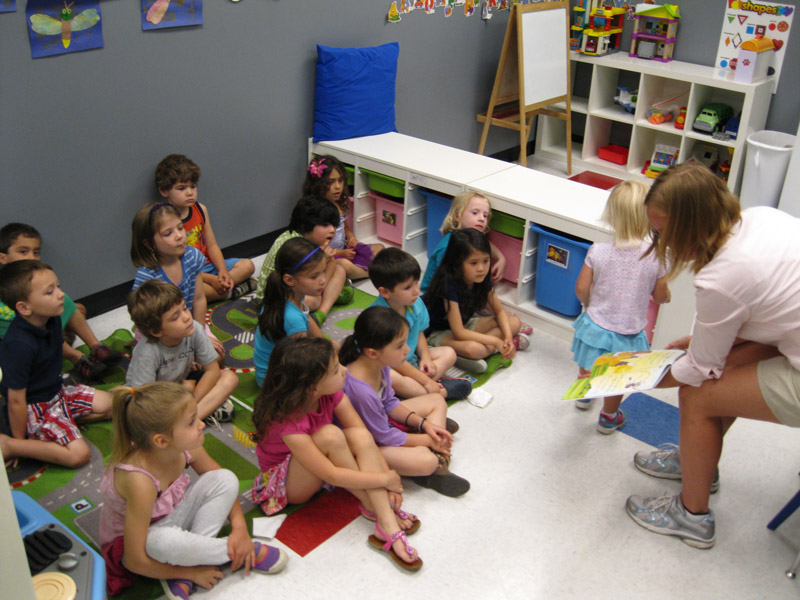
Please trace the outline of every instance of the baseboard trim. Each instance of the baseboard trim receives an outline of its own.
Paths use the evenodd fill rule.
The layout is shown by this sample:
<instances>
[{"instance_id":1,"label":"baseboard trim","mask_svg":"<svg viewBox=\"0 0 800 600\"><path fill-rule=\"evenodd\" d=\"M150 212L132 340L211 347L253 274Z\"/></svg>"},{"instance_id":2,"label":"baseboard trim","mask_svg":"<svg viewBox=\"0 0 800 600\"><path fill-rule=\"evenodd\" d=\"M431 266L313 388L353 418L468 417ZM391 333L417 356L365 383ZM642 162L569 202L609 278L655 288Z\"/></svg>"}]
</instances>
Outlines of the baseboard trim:
<instances>
[{"instance_id":1,"label":"baseboard trim","mask_svg":"<svg viewBox=\"0 0 800 600\"><path fill-rule=\"evenodd\" d=\"M75 300L87 306L87 316L92 317L125 305L127 301L127 297L133 284L133 279L117 285ZM287 229L283 228L233 245L222 249L225 256L233 256L241 258L251 258L266 253L280 234Z\"/></svg>"}]
</instances>

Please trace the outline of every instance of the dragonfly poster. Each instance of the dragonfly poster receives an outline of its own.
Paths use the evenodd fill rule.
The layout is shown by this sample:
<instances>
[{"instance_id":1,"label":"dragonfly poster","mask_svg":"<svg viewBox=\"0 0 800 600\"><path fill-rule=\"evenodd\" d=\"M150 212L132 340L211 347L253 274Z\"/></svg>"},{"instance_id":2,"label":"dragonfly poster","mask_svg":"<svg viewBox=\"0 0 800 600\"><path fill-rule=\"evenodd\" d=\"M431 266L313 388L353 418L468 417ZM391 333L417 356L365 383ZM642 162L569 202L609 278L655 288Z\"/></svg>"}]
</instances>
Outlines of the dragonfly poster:
<instances>
[{"instance_id":1,"label":"dragonfly poster","mask_svg":"<svg viewBox=\"0 0 800 600\"><path fill-rule=\"evenodd\" d=\"M141 0L142 28L144 30L169 28L200 25L203 23L202 6L202 0Z\"/></svg>"},{"instance_id":2,"label":"dragonfly poster","mask_svg":"<svg viewBox=\"0 0 800 600\"><path fill-rule=\"evenodd\" d=\"M26 12L32 57L37 58L99 48L104 46L99 0L27 0Z\"/></svg>"}]
</instances>

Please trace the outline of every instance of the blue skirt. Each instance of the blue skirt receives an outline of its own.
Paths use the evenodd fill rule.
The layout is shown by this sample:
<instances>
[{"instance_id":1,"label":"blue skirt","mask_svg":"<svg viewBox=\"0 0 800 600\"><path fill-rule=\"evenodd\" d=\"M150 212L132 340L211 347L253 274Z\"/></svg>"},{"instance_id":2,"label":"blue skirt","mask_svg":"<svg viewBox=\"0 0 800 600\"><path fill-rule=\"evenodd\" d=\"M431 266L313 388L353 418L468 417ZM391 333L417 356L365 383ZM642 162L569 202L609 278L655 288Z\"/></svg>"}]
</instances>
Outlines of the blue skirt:
<instances>
[{"instance_id":1,"label":"blue skirt","mask_svg":"<svg viewBox=\"0 0 800 600\"><path fill-rule=\"evenodd\" d=\"M644 331L634 334L627 335L619 334L603 328L592 321L585 310L572 325L575 330L572 346L574 361L582 368L590 370L595 360L604 353L613 352L650 350L650 346Z\"/></svg>"}]
</instances>

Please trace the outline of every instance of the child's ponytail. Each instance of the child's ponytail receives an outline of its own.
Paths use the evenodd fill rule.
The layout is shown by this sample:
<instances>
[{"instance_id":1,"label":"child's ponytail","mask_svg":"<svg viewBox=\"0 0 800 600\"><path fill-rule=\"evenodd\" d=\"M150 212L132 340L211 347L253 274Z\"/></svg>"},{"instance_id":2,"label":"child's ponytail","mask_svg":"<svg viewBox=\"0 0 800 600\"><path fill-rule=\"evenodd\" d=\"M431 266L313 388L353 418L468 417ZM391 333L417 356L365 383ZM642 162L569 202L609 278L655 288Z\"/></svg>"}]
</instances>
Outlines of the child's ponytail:
<instances>
[{"instance_id":1,"label":"child's ponytail","mask_svg":"<svg viewBox=\"0 0 800 600\"><path fill-rule=\"evenodd\" d=\"M167 434L171 432L192 395L190 391L179 383L167 382L155 382L136 388L121 386L112 389L112 420L113 426L112 451L109 466L120 463L135 450L147 450L151 448L153 435L158 433Z\"/></svg>"},{"instance_id":2,"label":"child's ponytail","mask_svg":"<svg viewBox=\"0 0 800 600\"><path fill-rule=\"evenodd\" d=\"M324 252L316 245L302 237L291 238L283 244L276 255L274 269L267 279L262 305L258 320L258 327L261 334L274 342L286 336L284 325L284 315L286 302L293 298L293 290L284 280L285 275L296 275L316 266L324 257Z\"/></svg>"},{"instance_id":3,"label":"child's ponytail","mask_svg":"<svg viewBox=\"0 0 800 600\"><path fill-rule=\"evenodd\" d=\"M406 320L389 307L381 306L371 306L360 314L356 320L353 334L345 339L339 352L339 359L342 365L347 365L358 359L366 348L379 350L388 345L400 335L403 330L409 328Z\"/></svg>"}]
</instances>

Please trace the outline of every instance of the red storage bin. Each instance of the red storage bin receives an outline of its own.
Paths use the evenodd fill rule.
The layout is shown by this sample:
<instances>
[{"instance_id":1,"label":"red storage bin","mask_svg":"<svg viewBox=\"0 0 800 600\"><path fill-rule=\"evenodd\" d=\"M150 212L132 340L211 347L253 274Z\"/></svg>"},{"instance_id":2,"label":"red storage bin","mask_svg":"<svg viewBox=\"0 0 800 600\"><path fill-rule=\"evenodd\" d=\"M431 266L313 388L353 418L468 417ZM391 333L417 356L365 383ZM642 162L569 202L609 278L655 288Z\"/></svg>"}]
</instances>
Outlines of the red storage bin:
<instances>
[{"instance_id":1,"label":"red storage bin","mask_svg":"<svg viewBox=\"0 0 800 600\"><path fill-rule=\"evenodd\" d=\"M506 265L503 278L513 284L517 284L520 267L523 240L492 230L488 234L489 241L496 246L506 259Z\"/></svg>"},{"instance_id":2,"label":"red storage bin","mask_svg":"<svg viewBox=\"0 0 800 600\"><path fill-rule=\"evenodd\" d=\"M404 217L404 207L403 203L394 201L371 190L368 195L375 203L376 227L378 237L386 241L388 241L398 246L402 246L403 225Z\"/></svg>"},{"instance_id":3,"label":"red storage bin","mask_svg":"<svg viewBox=\"0 0 800 600\"><path fill-rule=\"evenodd\" d=\"M598 148L598 157L605 160L618 164L623 165L627 164L629 149L621 146L612 144Z\"/></svg>"}]
</instances>

